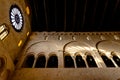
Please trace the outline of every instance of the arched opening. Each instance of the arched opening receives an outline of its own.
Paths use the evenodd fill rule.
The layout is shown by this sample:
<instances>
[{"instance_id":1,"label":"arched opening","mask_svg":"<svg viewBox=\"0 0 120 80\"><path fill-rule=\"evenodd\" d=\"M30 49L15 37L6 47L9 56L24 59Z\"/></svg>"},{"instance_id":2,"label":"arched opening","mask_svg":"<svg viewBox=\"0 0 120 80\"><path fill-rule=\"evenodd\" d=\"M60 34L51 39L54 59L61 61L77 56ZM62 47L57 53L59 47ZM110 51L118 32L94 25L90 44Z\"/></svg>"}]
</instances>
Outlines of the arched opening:
<instances>
[{"instance_id":1,"label":"arched opening","mask_svg":"<svg viewBox=\"0 0 120 80\"><path fill-rule=\"evenodd\" d=\"M119 63L119 59L116 55L115 57L116 53L113 52L115 52L120 53L119 46L120 48L120 43L116 41L113 41L109 40L111 41L107 40L103 40L105 41L101 41L97 43L96 47L98 50L98 51L100 54L103 60L107 67L115 67L114 63L111 61L112 60L105 56L106 55L111 56L111 52L113 56L113 59L119 67L120 61ZM102 56L101 54L102 52Z\"/></svg>"},{"instance_id":2,"label":"arched opening","mask_svg":"<svg viewBox=\"0 0 120 80\"><path fill-rule=\"evenodd\" d=\"M97 67L97 65L94 59L91 55L87 55L86 60L88 64L89 67Z\"/></svg>"},{"instance_id":3,"label":"arched opening","mask_svg":"<svg viewBox=\"0 0 120 80\"><path fill-rule=\"evenodd\" d=\"M75 66L74 67L74 62L71 56L70 55L66 55L64 58L64 67L67 68L74 68Z\"/></svg>"},{"instance_id":4,"label":"arched opening","mask_svg":"<svg viewBox=\"0 0 120 80\"><path fill-rule=\"evenodd\" d=\"M56 55L53 55L49 57L47 65L48 68L58 68L58 59Z\"/></svg>"},{"instance_id":5,"label":"arched opening","mask_svg":"<svg viewBox=\"0 0 120 80\"><path fill-rule=\"evenodd\" d=\"M113 54L113 59L120 68L120 58L118 56L114 55Z\"/></svg>"},{"instance_id":6,"label":"arched opening","mask_svg":"<svg viewBox=\"0 0 120 80\"><path fill-rule=\"evenodd\" d=\"M25 60L22 66L24 68L32 68L34 61L35 57L34 59L34 55L28 55Z\"/></svg>"},{"instance_id":7,"label":"arched opening","mask_svg":"<svg viewBox=\"0 0 120 80\"><path fill-rule=\"evenodd\" d=\"M78 55L77 55L75 59L76 60L76 64L78 68L81 67L86 67L85 61L83 60L82 56Z\"/></svg>"},{"instance_id":8,"label":"arched opening","mask_svg":"<svg viewBox=\"0 0 120 80\"><path fill-rule=\"evenodd\" d=\"M45 68L46 60L45 56L43 55L39 55L36 62L35 67L36 68Z\"/></svg>"},{"instance_id":9,"label":"arched opening","mask_svg":"<svg viewBox=\"0 0 120 80\"><path fill-rule=\"evenodd\" d=\"M101 56L103 60L107 67L115 67L113 63L109 58L104 55Z\"/></svg>"}]
</instances>

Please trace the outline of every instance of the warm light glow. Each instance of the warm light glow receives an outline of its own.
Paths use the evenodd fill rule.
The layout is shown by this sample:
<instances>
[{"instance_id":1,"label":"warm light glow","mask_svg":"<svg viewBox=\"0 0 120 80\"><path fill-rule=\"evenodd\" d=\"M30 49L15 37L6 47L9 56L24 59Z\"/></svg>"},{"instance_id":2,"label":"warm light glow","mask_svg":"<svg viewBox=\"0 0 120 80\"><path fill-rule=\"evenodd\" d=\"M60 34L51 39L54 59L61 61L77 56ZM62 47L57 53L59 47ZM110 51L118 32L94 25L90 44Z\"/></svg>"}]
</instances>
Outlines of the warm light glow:
<instances>
[{"instance_id":1,"label":"warm light glow","mask_svg":"<svg viewBox=\"0 0 120 80\"><path fill-rule=\"evenodd\" d=\"M48 36L45 36L45 40L48 40Z\"/></svg>"},{"instance_id":2,"label":"warm light glow","mask_svg":"<svg viewBox=\"0 0 120 80\"><path fill-rule=\"evenodd\" d=\"M0 39L2 40L8 35L8 31L7 30L5 31L0 35Z\"/></svg>"},{"instance_id":3,"label":"warm light glow","mask_svg":"<svg viewBox=\"0 0 120 80\"><path fill-rule=\"evenodd\" d=\"M2 40L8 35L8 31L6 25L5 26L4 24L0 26L0 39Z\"/></svg>"},{"instance_id":4,"label":"warm light glow","mask_svg":"<svg viewBox=\"0 0 120 80\"><path fill-rule=\"evenodd\" d=\"M62 40L62 37L60 36L59 35L58 40Z\"/></svg>"},{"instance_id":5,"label":"warm light glow","mask_svg":"<svg viewBox=\"0 0 120 80\"><path fill-rule=\"evenodd\" d=\"M7 26L3 25L1 26L0 27L0 33L4 31L6 28L6 27Z\"/></svg>"},{"instance_id":6,"label":"warm light glow","mask_svg":"<svg viewBox=\"0 0 120 80\"><path fill-rule=\"evenodd\" d=\"M18 47L20 47L22 43L22 40L20 40L18 44Z\"/></svg>"},{"instance_id":7,"label":"warm light glow","mask_svg":"<svg viewBox=\"0 0 120 80\"><path fill-rule=\"evenodd\" d=\"M73 35L72 38L73 40L77 40L76 39Z\"/></svg>"},{"instance_id":8,"label":"warm light glow","mask_svg":"<svg viewBox=\"0 0 120 80\"><path fill-rule=\"evenodd\" d=\"M29 32L27 32L27 36L29 36Z\"/></svg>"},{"instance_id":9,"label":"warm light glow","mask_svg":"<svg viewBox=\"0 0 120 80\"><path fill-rule=\"evenodd\" d=\"M104 36L100 36L101 40L105 40L105 37Z\"/></svg>"},{"instance_id":10,"label":"warm light glow","mask_svg":"<svg viewBox=\"0 0 120 80\"><path fill-rule=\"evenodd\" d=\"M28 6L26 8L26 12L29 16L30 14L30 10Z\"/></svg>"},{"instance_id":11,"label":"warm light glow","mask_svg":"<svg viewBox=\"0 0 120 80\"><path fill-rule=\"evenodd\" d=\"M114 35L114 39L117 40L119 40L119 37L116 35Z\"/></svg>"},{"instance_id":12,"label":"warm light glow","mask_svg":"<svg viewBox=\"0 0 120 80\"><path fill-rule=\"evenodd\" d=\"M103 53L103 55L107 56L109 59L111 56L111 52L101 49L98 50L102 53Z\"/></svg>"},{"instance_id":13,"label":"warm light glow","mask_svg":"<svg viewBox=\"0 0 120 80\"><path fill-rule=\"evenodd\" d=\"M91 48L84 46L71 46L66 48L66 52L68 52L73 54L77 52L86 51L91 51Z\"/></svg>"}]
</instances>

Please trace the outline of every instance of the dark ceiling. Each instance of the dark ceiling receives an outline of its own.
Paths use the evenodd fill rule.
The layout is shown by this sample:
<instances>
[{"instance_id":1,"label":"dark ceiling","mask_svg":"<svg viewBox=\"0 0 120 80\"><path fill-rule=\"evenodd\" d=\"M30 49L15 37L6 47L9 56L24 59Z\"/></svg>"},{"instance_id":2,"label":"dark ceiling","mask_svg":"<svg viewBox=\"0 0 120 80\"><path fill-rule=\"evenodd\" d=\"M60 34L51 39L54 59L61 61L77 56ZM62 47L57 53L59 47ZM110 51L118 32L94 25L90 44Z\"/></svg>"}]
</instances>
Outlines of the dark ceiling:
<instances>
[{"instance_id":1,"label":"dark ceiling","mask_svg":"<svg viewBox=\"0 0 120 80\"><path fill-rule=\"evenodd\" d=\"M81 31L79 32L86 31L120 31L120 0L27 0L27 2L30 6L32 13L32 21L31 23L33 32L34 31L69 31L76 32Z\"/></svg>"}]
</instances>

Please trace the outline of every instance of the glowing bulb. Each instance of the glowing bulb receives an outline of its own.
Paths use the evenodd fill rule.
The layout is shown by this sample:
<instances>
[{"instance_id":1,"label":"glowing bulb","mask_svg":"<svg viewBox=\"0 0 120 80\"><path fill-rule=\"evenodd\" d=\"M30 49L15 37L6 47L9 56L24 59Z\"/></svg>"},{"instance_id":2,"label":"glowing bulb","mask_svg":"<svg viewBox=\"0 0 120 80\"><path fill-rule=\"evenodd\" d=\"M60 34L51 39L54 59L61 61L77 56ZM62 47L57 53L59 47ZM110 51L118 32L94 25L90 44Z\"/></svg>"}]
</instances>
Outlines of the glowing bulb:
<instances>
[{"instance_id":1,"label":"glowing bulb","mask_svg":"<svg viewBox=\"0 0 120 80\"><path fill-rule=\"evenodd\" d=\"M27 36L29 36L29 32L27 32Z\"/></svg>"},{"instance_id":2,"label":"glowing bulb","mask_svg":"<svg viewBox=\"0 0 120 80\"><path fill-rule=\"evenodd\" d=\"M26 12L29 16L30 14L30 10L28 6L26 8Z\"/></svg>"},{"instance_id":3,"label":"glowing bulb","mask_svg":"<svg viewBox=\"0 0 120 80\"><path fill-rule=\"evenodd\" d=\"M18 44L18 47L20 47L22 43L22 40L20 40Z\"/></svg>"}]
</instances>

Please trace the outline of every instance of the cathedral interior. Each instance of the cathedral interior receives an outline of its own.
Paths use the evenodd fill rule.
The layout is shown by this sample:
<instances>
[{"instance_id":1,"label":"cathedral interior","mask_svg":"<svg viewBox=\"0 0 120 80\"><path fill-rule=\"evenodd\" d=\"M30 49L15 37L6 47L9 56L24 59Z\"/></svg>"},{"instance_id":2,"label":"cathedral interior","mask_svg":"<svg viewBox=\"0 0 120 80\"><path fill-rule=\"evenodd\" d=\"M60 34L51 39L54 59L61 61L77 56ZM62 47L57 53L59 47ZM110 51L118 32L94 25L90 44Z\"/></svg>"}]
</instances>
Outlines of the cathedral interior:
<instances>
[{"instance_id":1,"label":"cathedral interior","mask_svg":"<svg viewBox=\"0 0 120 80\"><path fill-rule=\"evenodd\" d=\"M120 0L0 0L0 80L120 80L120 22Z\"/></svg>"}]
</instances>

